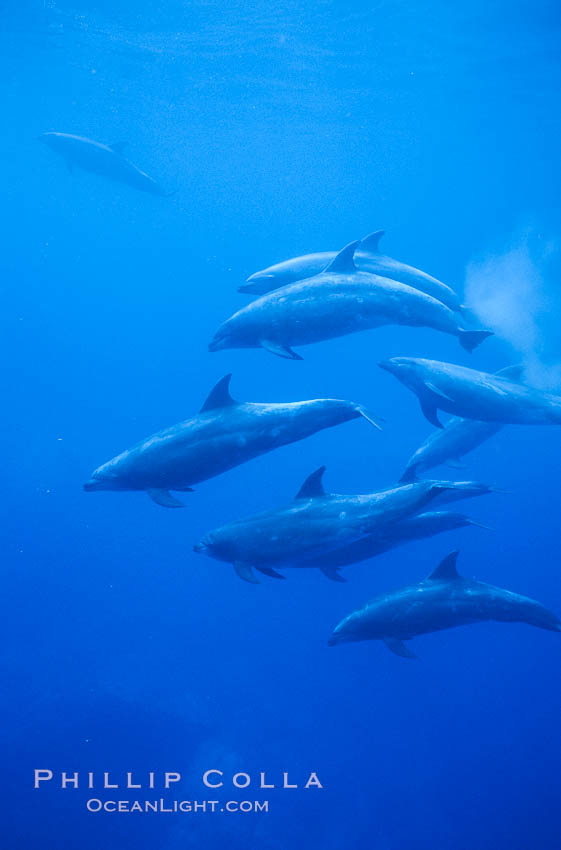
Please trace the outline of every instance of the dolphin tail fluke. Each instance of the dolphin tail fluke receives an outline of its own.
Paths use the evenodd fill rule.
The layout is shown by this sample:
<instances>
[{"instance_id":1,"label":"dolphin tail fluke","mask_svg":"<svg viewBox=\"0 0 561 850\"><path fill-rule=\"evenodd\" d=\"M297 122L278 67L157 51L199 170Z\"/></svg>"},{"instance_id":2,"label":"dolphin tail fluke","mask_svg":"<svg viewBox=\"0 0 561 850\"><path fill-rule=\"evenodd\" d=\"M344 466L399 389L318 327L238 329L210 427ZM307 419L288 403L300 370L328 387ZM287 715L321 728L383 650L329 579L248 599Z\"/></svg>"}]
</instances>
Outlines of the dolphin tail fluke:
<instances>
[{"instance_id":1,"label":"dolphin tail fluke","mask_svg":"<svg viewBox=\"0 0 561 850\"><path fill-rule=\"evenodd\" d=\"M241 579L249 583L256 584L260 583L258 579L255 575L251 566L245 563L235 562L233 565L236 573Z\"/></svg>"},{"instance_id":2,"label":"dolphin tail fluke","mask_svg":"<svg viewBox=\"0 0 561 850\"><path fill-rule=\"evenodd\" d=\"M181 508L185 506L181 501L172 496L168 490L156 488L151 488L147 490L147 492L150 498L157 504L164 507L173 508Z\"/></svg>"},{"instance_id":3,"label":"dolphin tail fluke","mask_svg":"<svg viewBox=\"0 0 561 850\"><path fill-rule=\"evenodd\" d=\"M367 411L365 407L357 403L356 407L356 411L372 425L379 430L383 430L381 425L379 423L385 421L379 417L375 418L371 413Z\"/></svg>"},{"instance_id":4,"label":"dolphin tail fluke","mask_svg":"<svg viewBox=\"0 0 561 850\"><path fill-rule=\"evenodd\" d=\"M459 341L463 348L471 354L484 340L493 335L493 331L479 330L467 330L459 328L458 331Z\"/></svg>"},{"instance_id":5,"label":"dolphin tail fluke","mask_svg":"<svg viewBox=\"0 0 561 850\"><path fill-rule=\"evenodd\" d=\"M395 654L403 658L416 659L418 656L409 649L402 640L392 637L385 637L383 640L388 649Z\"/></svg>"}]
</instances>

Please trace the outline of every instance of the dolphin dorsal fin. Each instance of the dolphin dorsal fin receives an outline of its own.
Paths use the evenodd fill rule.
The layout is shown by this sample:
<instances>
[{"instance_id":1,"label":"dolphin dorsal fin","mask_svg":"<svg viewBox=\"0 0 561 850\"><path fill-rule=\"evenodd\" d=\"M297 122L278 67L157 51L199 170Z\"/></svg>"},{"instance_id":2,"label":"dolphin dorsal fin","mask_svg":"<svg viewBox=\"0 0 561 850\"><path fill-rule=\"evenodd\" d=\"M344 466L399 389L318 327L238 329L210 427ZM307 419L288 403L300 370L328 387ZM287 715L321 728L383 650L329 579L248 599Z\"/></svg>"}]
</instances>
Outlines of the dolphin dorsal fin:
<instances>
[{"instance_id":1,"label":"dolphin dorsal fin","mask_svg":"<svg viewBox=\"0 0 561 850\"><path fill-rule=\"evenodd\" d=\"M326 272L347 273L352 272L357 270L353 257L356 250L360 244L360 241L355 241L344 247L333 259L324 271Z\"/></svg>"},{"instance_id":2,"label":"dolphin dorsal fin","mask_svg":"<svg viewBox=\"0 0 561 850\"><path fill-rule=\"evenodd\" d=\"M385 234L385 230L378 230L368 235L360 241L360 249L367 252L379 252L379 243L381 239Z\"/></svg>"},{"instance_id":3,"label":"dolphin dorsal fin","mask_svg":"<svg viewBox=\"0 0 561 850\"><path fill-rule=\"evenodd\" d=\"M298 499L310 498L324 496L325 492L322 482L322 477L327 467L322 466L312 473L304 482L295 498Z\"/></svg>"},{"instance_id":4,"label":"dolphin dorsal fin","mask_svg":"<svg viewBox=\"0 0 561 850\"><path fill-rule=\"evenodd\" d=\"M514 382L519 382L522 380L522 376L524 372L524 366L521 364L516 364L504 368L496 372L496 376L502 377L510 380Z\"/></svg>"},{"instance_id":5,"label":"dolphin dorsal fin","mask_svg":"<svg viewBox=\"0 0 561 850\"><path fill-rule=\"evenodd\" d=\"M116 142L109 145L112 151L118 154L122 155L127 145L127 142L121 141L120 142Z\"/></svg>"},{"instance_id":6,"label":"dolphin dorsal fin","mask_svg":"<svg viewBox=\"0 0 561 850\"><path fill-rule=\"evenodd\" d=\"M450 580L461 578L457 571L456 564L459 553L459 549L451 553L444 558L428 577L429 580L445 579Z\"/></svg>"},{"instance_id":7,"label":"dolphin dorsal fin","mask_svg":"<svg viewBox=\"0 0 561 850\"><path fill-rule=\"evenodd\" d=\"M216 409L232 406L238 403L230 396L229 387L231 377L230 373L221 379L215 386L210 393L200 411L201 413Z\"/></svg>"}]
</instances>

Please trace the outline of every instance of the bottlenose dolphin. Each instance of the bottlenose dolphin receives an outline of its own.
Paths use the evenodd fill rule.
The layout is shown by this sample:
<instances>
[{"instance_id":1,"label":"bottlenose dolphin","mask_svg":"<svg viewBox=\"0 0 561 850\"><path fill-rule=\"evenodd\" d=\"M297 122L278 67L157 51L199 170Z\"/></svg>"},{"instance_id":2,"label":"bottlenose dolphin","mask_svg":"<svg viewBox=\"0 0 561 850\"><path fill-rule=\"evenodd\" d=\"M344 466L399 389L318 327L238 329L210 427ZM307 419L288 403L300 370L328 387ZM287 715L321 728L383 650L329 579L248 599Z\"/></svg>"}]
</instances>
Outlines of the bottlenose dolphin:
<instances>
[{"instance_id":1,"label":"bottlenose dolphin","mask_svg":"<svg viewBox=\"0 0 561 850\"><path fill-rule=\"evenodd\" d=\"M299 564L302 567L324 568L330 571L355 563L370 559L402 545L448 531L470 526L483 528L487 527L463 514L449 511L432 511L409 516L387 524L375 533L347 546L329 552Z\"/></svg>"},{"instance_id":2,"label":"bottlenose dolphin","mask_svg":"<svg viewBox=\"0 0 561 850\"><path fill-rule=\"evenodd\" d=\"M407 483L416 479L419 473L444 464L455 469L459 469L465 466L460 459L466 454L476 448L499 431L503 426L498 423L488 422L452 417L442 429L432 433L412 455L400 480Z\"/></svg>"},{"instance_id":3,"label":"bottlenose dolphin","mask_svg":"<svg viewBox=\"0 0 561 850\"><path fill-rule=\"evenodd\" d=\"M76 135L54 132L48 132L41 135L39 139L55 152L63 156L70 171L76 166L85 170L129 185L137 189L156 195L166 197L174 193L165 191L159 184L123 156L124 143L117 143L110 146Z\"/></svg>"},{"instance_id":4,"label":"bottlenose dolphin","mask_svg":"<svg viewBox=\"0 0 561 850\"><path fill-rule=\"evenodd\" d=\"M394 374L404 385L418 396L423 413L430 423L439 428L443 428L436 411L440 409L459 417L503 424L561 424L561 397L526 386L508 377L508 370L502 374L491 374L445 362L416 358L396 357L379 363L380 367ZM515 375L520 370L519 366L510 368Z\"/></svg>"},{"instance_id":5,"label":"bottlenose dolphin","mask_svg":"<svg viewBox=\"0 0 561 850\"><path fill-rule=\"evenodd\" d=\"M355 254L355 262L359 269L406 284L437 299L454 311L460 311L464 309L457 294L448 286L437 279L414 267L407 265L379 252L379 241L386 231L380 230L371 234L360 241ZM300 256L274 265L251 275L238 291L254 294L264 294L276 289L319 274L325 270L336 256L338 252L330 251Z\"/></svg>"},{"instance_id":6,"label":"bottlenose dolphin","mask_svg":"<svg viewBox=\"0 0 561 850\"><path fill-rule=\"evenodd\" d=\"M275 568L297 566L301 562L326 552L348 546L372 534L390 522L418 512L444 490L454 488L453 482L419 482L365 495L325 494L321 480L326 467L321 467L306 479L293 502L286 508L260 513L246 519L230 523L209 533L194 547L195 551L232 564L240 577L249 582L259 583L253 572L253 567L269 576L279 578ZM328 578L341 581L336 569L321 564L320 568Z\"/></svg>"},{"instance_id":7,"label":"bottlenose dolphin","mask_svg":"<svg viewBox=\"0 0 561 850\"><path fill-rule=\"evenodd\" d=\"M359 242L354 242L345 247L333 260L325 271L314 277L271 292L250 303L222 324L209 346L210 351L232 348L264 348L274 354L290 359L303 359L290 348L294 345L305 345L387 325L401 325L417 327L428 327L456 336L464 348L470 352L492 333L484 330L467 330L460 327L454 313L440 301L405 284L358 270L352 258Z\"/></svg>"},{"instance_id":8,"label":"bottlenose dolphin","mask_svg":"<svg viewBox=\"0 0 561 850\"><path fill-rule=\"evenodd\" d=\"M534 600L494 586L460 576L455 568L458 554L457 550L446 557L425 581L376 597L363 608L349 615L338 624L329 641L329 645L364 640L382 640L392 652L403 657L416 657L403 642L419 635L463 625L491 620L506 622L521 622L552 631L561 631L561 622L553 613Z\"/></svg>"},{"instance_id":9,"label":"bottlenose dolphin","mask_svg":"<svg viewBox=\"0 0 561 850\"><path fill-rule=\"evenodd\" d=\"M168 490L189 491L194 484L207 480L251 459L279 447L305 438L319 431L362 416L375 427L381 428L361 405L351 401L331 399L318 399L285 403L255 403L234 401L229 391L230 375L226 375L213 389L198 415L155 434L122 453L95 470L90 481L84 485L84 490L145 490L156 503L166 507L182 507L182 503L170 494Z\"/></svg>"}]
</instances>

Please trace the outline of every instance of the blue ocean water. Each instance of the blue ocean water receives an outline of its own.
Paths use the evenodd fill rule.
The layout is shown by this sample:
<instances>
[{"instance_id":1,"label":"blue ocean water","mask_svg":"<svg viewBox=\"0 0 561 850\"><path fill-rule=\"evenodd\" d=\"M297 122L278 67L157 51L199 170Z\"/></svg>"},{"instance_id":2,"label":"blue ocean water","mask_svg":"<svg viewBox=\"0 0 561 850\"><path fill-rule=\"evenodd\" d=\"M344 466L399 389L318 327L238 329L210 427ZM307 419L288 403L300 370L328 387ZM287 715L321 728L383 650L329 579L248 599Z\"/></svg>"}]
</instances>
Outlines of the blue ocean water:
<instances>
[{"instance_id":1,"label":"blue ocean water","mask_svg":"<svg viewBox=\"0 0 561 850\"><path fill-rule=\"evenodd\" d=\"M400 355L432 357L492 371L522 359L538 383L559 389L559 163L560 16L556 3L538 2L451 4L436 0L367 4L293 1L31 2L5 4L0 57L4 87L1 340L4 347L3 630L4 848L189 848L439 850L558 850L561 840L559 809L559 636L523 625L483 624L416 638L417 663L398 658L377 642L329 648L326 641L338 620L379 592L422 579L450 549L461 548L461 571L537 599L561 615L558 529L560 445L556 427L509 427L468 458L468 476L505 490L458 507L495 531L470 528L426 540L345 570L347 584L331 583L315 571L289 571L286 582L243 583L229 566L193 553L192 545L216 525L289 502L309 472L326 463L326 487L338 492L368 492L395 483L411 453L431 431L412 395L376 365L380 359ZM288 362L258 350L207 352L215 327L249 299L235 290L251 272L300 253L336 248L385 227L385 250L461 290L498 335L468 356L453 338L427 330L387 328L302 348L304 362ZM387 421L381 434L359 419L279 450L197 486L181 511L164 510L139 493L83 493L82 485L94 468L138 440L197 412L216 380L231 371L234 396L260 402L337 396L362 402ZM250 772L254 783L244 793L227 787L224 799L263 799L255 784L261 770L279 784L284 770L299 784L317 770L324 790L274 790L268 814L93 814L84 810L90 791L32 787L35 767L59 771L181 771L181 797L212 800L199 781L206 768ZM36 139L49 129L127 144L127 156L175 195L160 199L66 166Z\"/></svg>"}]
</instances>

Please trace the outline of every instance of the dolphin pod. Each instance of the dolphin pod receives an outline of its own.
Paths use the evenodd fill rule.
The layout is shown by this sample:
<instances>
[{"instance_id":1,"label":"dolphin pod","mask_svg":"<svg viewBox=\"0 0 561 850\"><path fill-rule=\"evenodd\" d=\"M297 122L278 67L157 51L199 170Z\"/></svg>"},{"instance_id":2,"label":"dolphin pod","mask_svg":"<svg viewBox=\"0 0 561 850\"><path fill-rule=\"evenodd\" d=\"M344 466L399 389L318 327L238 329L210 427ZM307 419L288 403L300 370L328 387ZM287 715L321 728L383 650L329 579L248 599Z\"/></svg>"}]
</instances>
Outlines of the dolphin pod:
<instances>
[{"instance_id":1,"label":"dolphin pod","mask_svg":"<svg viewBox=\"0 0 561 850\"><path fill-rule=\"evenodd\" d=\"M408 658L416 657L404 642L419 635L483 621L521 622L551 631L561 631L561 622L556 615L532 599L482 582L462 577L457 571L456 563L459 552L455 551L448 555L425 580L379 596L345 618L336 626L328 645L367 640L381 640L395 654Z\"/></svg>"},{"instance_id":2,"label":"dolphin pod","mask_svg":"<svg viewBox=\"0 0 561 850\"><path fill-rule=\"evenodd\" d=\"M529 387L511 378L519 375L520 367L511 367L500 374L492 374L449 363L418 358L395 357L378 364L392 374L418 396L423 413L430 423L439 428L444 428L437 415L438 408L461 418L504 424L561 424L561 397Z\"/></svg>"},{"instance_id":3,"label":"dolphin pod","mask_svg":"<svg viewBox=\"0 0 561 850\"><path fill-rule=\"evenodd\" d=\"M230 376L221 379L211 392L198 415L155 434L115 457L96 469L84 487L86 491L109 490L126 491L143 490L158 504L167 507L183 507L182 503L170 494L169 490L190 491L193 485L214 477L240 464L279 447L305 438L321 430L361 417L379 429L379 425L363 406L351 401L332 399L319 399L282 403L237 402L229 393Z\"/></svg>"},{"instance_id":4,"label":"dolphin pod","mask_svg":"<svg viewBox=\"0 0 561 850\"><path fill-rule=\"evenodd\" d=\"M457 294L446 284L420 270L380 253L379 242L386 231L378 230L361 240L355 253L356 266L362 271L368 272L406 284L439 300L452 310L459 312L465 310ZM300 256L274 265L251 275L245 284L239 287L240 292L262 295L279 288L319 274L326 269L337 255L336 251L330 251Z\"/></svg>"},{"instance_id":5,"label":"dolphin pod","mask_svg":"<svg viewBox=\"0 0 561 850\"><path fill-rule=\"evenodd\" d=\"M166 197L174 193L167 192L154 180L123 156L124 143L117 143L110 146L77 135L55 132L46 132L38 138L51 149L63 157L71 173L75 165L82 169L123 183L150 194Z\"/></svg>"},{"instance_id":6,"label":"dolphin pod","mask_svg":"<svg viewBox=\"0 0 561 850\"><path fill-rule=\"evenodd\" d=\"M325 467L321 467L307 478L294 500L288 507L258 514L244 520L236 521L210 532L193 548L218 560L231 563L240 577L249 582L258 583L252 568L279 579L278 568L316 565L330 579L341 581L337 568L322 558L328 553L350 547L384 531L391 523L417 513L441 494L445 501L449 495L463 497L474 494L474 488L469 486L470 482L422 481L364 495L326 494L322 484ZM316 559L315 564L309 564L312 558Z\"/></svg>"},{"instance_id":7,"label":"dolphin pod","mask_svg":"<svg viewBox=\"0 0 561 850\"><path fill-rule=\"evenodd\" d=\"M400 325L414 327L425 327L456 336L464 349L471 352L493 332L485 330L468 330L461 327L454 312L437 299L406 284L359 270L352 259L359 243L355 242L345 247L323 272L311 278L286 286L262 296L237 312L220 326L209 346L210 351L234 348L263 348L278 356L290 359L303 359L293 350L293 346L306 345L388 325Z\"/></svg>"}]
</instances>

